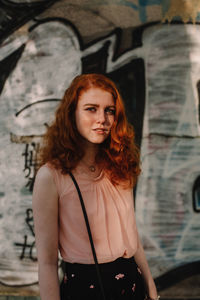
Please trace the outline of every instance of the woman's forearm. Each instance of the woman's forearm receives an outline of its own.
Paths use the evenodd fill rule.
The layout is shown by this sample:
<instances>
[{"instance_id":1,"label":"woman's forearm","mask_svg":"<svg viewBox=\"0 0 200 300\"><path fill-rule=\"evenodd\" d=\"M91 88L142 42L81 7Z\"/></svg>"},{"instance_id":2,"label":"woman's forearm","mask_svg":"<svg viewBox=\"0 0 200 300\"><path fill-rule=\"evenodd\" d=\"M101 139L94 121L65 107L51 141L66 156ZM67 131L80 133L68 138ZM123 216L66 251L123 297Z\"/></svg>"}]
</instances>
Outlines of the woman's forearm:
<instances>
[{"instance_id":1,"label":"woman's forearm","mask_svg":"<svg viewBox=\"0 0 200 300\"><path fill-rule=\"evenodd\" d=\"M39 280L40 294L41 300L60 300L59 284L58 273L58 269L56 265L52 264L42 264L40 265L39 266Z\"/></svg>"}]
</instances>

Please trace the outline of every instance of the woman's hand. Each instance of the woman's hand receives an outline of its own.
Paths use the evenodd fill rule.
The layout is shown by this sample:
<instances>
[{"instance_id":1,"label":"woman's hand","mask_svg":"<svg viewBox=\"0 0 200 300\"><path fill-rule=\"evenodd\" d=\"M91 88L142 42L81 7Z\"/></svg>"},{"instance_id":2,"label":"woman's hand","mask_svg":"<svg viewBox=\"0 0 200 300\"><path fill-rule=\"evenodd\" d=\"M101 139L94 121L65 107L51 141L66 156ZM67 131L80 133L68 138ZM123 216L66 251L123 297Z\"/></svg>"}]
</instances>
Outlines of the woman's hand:
<instances>
[{"instance_id":1,"label":"woman's hand","mask_svg":"<svg viewBox=\"0 0 200 300\"><path fill-rule=\"evenodd\" d=\"M153 279L148 265L140 239L138 238L138 248L134 256L136 262L139 268L140 269L144 280L146 291L147 296L145 300L155 300L159 299L158 296L156 287Z\"/></svg>"},{"instance_id":2,"label":"woman's hand","mask_svg":"<svg viewBox=\"0 0 200 300\"><path fill-rule=\"evenodd\" d=\"M154 282L153 280L147 285L149 286L146 286L147 295L145 299L146 300L159 300L160 298L160 296L158 296L156 287Z\"/></svg>"},{"instance_id":3,"label":"woman's hand","mask_svg":"<svg viewBox=\"0 0 200 300\"><path fill-rule=\"evenodd\" d=\"M144 300L159 300L160 298L159 294L157 297L158 298L152 298L148 296L146 296Z\"/></svg>"}]
</instances>

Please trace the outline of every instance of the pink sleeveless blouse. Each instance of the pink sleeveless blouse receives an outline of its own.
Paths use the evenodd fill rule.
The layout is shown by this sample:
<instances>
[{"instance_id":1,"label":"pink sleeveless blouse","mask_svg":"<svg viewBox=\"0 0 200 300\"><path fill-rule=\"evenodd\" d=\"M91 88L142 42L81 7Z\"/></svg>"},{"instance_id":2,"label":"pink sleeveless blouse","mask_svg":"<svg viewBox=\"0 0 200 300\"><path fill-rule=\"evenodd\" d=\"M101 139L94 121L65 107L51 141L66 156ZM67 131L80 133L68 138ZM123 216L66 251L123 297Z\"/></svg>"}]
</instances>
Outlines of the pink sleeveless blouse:
<instances>
[{"instance_id":1,"label":"pink sleeveless blouse","mask_svg":"<svg viewBox=\"0 0 200 300\"><path fill-rule=\"evenodd\" d=\"M125 189L121 185L114 186L109 179L103 170L98 177L93 178L86 174L82 168L78 166L73 172L81 191L88 216L96 252L99 263L111 262L119 257L130 257L134 255L137 249L138 243L138 236L134 213L133 192L131 188ZM61 174L60 170L56 170L48 165L45 165L52 173L59 197L59 248L61 256L63 260L72 263L94 264L94 262L86 226L77 191L70 176Z\"/></svg>"}]
</instances>

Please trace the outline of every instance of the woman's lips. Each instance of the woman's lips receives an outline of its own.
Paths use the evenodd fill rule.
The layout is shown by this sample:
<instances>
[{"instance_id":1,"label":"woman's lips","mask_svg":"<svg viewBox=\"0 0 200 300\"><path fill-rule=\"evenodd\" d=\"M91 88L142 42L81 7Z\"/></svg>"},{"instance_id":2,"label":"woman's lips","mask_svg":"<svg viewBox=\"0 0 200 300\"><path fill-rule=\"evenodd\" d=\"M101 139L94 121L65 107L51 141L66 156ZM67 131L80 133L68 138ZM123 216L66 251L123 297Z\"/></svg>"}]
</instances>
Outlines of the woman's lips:
<instances>
[{"instance_id":1,"label":"woman's lips","mask_svg":"<svg viewBox=\"0 0 200 300\"><path fill-rule=\"evenodd\" d=\"M108 132L108 130L103 128L97 128L92 130L94 130L94 131L100 134L104 134Z\"/></svg>"}]
</instances>

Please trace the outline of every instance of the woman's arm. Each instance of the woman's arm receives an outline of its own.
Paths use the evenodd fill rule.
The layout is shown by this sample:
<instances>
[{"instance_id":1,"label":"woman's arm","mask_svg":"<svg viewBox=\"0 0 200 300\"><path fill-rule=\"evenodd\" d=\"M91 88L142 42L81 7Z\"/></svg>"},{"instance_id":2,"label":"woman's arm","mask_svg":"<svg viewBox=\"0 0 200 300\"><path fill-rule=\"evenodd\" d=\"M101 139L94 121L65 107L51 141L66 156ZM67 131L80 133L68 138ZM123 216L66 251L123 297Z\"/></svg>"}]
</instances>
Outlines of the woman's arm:
<instances>
[{"instance_id":1,"label":"woman's arm","mask_svg":"<svg viewBox=\"0 0 200 300\"><path fill-rule=\"evenodd\" d=\"M60 300L59 290L58 269L58 195L56 187L51 173L45 166L39 169L37 174L34 186L33 195L33 204L34 226L36 238L36 244L38 260L39 270L39 279L40 295L42 300Z\"/></svg>"},{"instance_id":2,"label":"woman's arm","mask_svg":"<svg viewBox=\"0 0 200 300\"><path fill-rule=\"evenodd\" d=\"M134 256L136 262L142 273L143 278L144 278L147 294L147 296L151 299L157 299L158 297L157 290L153 279L149 268L141 242L139 236L138 237L138 248Z\"/></svg>"}]
</instances>

